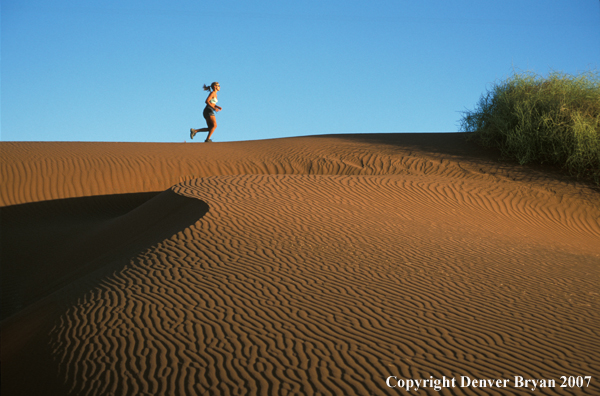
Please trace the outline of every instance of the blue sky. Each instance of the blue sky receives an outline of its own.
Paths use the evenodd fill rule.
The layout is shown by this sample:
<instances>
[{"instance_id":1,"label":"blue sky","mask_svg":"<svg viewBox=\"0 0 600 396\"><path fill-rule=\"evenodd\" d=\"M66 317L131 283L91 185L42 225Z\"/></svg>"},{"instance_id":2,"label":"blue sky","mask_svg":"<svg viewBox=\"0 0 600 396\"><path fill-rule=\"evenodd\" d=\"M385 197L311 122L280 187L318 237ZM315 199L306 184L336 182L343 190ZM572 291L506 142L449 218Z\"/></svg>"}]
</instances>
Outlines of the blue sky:
<instances>
[{"instance_id":1,"label":"blue sky","mask_svg":"<svg viewBox=\"0 0 600 396\"><path fill-rule=\"evenodd\" d=\"M221 1L151 0L1 0L1 139L7 141L97 141L176 142L189 141L189 127L205 127L202 111L206 95L201 85L220 81L218 128L213 136L213 141L231 141L335 133L422 132L458 132L461 111L474 108L481 94L495 81L509 77L513 70L530 70L542 75L554 70L573 74L600 68L600 2L596 0L385 0Z\"/></svg>"}]
</instances>

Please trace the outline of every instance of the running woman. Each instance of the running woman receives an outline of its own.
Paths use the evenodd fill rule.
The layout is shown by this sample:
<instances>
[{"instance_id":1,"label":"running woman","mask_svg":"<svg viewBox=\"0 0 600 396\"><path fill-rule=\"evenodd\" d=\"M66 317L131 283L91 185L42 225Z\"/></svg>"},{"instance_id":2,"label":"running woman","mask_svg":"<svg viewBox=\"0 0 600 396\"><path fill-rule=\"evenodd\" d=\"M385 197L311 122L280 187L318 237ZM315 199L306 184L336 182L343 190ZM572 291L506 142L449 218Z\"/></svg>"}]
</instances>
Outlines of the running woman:
<instances>
[{"instance_id":1,"label":"running woman","mask_svg":"<svg viewBox=\"0 0 600 396\"><path fill-rule=\"evenodd\" d=\"M216 105L217 101L217 92L220 91L220 86L218 82L214 82L209 86L204 85L203 89L210 92L205 102L207 106L204 108L203 115L207 123L207 128L196 129L190 128L190 138L193 139L197 132L209 132L205 142L212 142L211 137L215 130L217 126L216 119L216 112L223 110L221 107Z\"/></svg>"}]
</instances>

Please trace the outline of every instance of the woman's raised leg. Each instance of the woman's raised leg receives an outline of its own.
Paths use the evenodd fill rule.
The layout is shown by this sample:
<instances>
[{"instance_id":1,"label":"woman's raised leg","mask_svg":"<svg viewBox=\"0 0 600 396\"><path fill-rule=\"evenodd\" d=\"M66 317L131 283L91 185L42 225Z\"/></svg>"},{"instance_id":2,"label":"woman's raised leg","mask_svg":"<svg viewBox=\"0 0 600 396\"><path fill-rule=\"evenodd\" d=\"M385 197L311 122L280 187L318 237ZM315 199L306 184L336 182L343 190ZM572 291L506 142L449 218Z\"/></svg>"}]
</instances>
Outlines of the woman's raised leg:
<instances>
[{"instance_id":1,"label":"woman's raised leg","mask_svg":"<svg viewBox=\"0 0 600 396\"><path fill-rule=\"evenodd\" d=\"M217 127L216 118L215 116L209 116L206 120L208 126L207 128L195 129L191 128L190 131L190 138L193 139L195 135L199 132L209 132L209 133L206 140L208 141L211 137Z\"/></svg>"}]
</instances>

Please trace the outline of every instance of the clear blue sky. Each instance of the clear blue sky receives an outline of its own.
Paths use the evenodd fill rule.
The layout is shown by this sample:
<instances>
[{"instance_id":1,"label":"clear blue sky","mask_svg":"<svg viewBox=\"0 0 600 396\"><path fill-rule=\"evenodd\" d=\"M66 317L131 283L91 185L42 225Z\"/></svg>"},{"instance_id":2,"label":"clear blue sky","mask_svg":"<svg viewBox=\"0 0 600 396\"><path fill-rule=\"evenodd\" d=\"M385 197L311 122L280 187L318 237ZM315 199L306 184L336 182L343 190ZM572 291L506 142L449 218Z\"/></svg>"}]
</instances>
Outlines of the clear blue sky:
<instances>
[{"instance_id":1,"label":"clear blue sky","mask_svg":"<svg viewBox=\"0 0 600 396\"><path fill-rule=\"evenodd\" d=\"M490 84L511 74L513 69L533 71L545 76L551 69L573 74L600 67L600 1L596 0L336 0L270 1L104 0L2 0L1 7L1 140L40 141L124 141L176 142L189 141L189 127L206 127L202 114L206 95L201 85L220 81L218 126L213 141L231 141L332 133L419 132L456 132L462 110L472 109Z\"/></svg>"}]
</instances>

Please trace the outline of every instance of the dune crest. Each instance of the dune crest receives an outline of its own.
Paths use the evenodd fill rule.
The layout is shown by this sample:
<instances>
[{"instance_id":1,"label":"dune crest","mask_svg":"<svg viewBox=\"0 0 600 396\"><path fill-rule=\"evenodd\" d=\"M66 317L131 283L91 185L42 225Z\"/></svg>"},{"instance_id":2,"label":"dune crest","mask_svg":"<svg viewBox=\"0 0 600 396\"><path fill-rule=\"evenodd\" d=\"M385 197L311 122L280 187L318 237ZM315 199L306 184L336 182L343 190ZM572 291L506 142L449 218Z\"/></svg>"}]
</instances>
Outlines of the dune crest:
<instances>
[{"instance_id":1,"label":"dune crest","mask_svg":"<svg viewBox=\"0 0 600 396\"><path fill-rule=\"evenodd\" d=\"M431 133L427 134L401 134L329 135L253 141L218 143L213 145L164 143L98 143L76 142L0 142L1 157L0 162L0 206L77 197L163 191L178 183L200 177L224 175L269 174L372 175L386 175L397 174L446 176L457 180L470 179L479 180L487 187L497 182L514 182L552 191L556 194L588 194L588 188L567 178L549 177L545 173L497 161L498 152L482 149L465 140L465 134Z\"/></svg>"}]
</instances>

